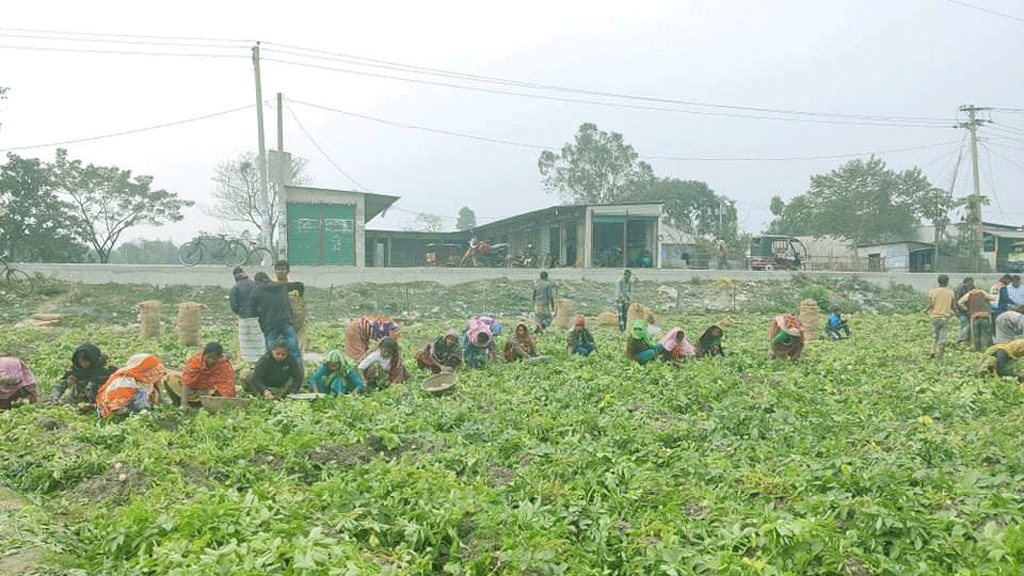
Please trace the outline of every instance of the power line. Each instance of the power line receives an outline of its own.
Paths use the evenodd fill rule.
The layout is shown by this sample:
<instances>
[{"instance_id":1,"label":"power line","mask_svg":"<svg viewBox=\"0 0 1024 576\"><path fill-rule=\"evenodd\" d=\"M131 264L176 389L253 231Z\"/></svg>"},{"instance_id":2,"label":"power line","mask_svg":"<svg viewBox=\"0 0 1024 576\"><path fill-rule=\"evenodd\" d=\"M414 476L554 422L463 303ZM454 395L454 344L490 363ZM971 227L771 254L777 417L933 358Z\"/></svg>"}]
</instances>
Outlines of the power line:
<instances>
[{"instance_id":1,"label":"power line","mask_svg":"<svg viewBox=\"0 0 1024 576\"><path fill-rule=\"evenodd\" d=\"M1019 164L1015 161L994 151L989 150L991 154L993 154L1007 162L1023 170L1024 170L1024 165Z\"/></svg>"},{"instance_id":2,"label":"power line","mask_svg":"<svg viewBox=\"0 0 1024 576\"><path fill-rule=\"evenodd\" d=\"M190 48L212 48L243 49L245 46L221 43L169 40L138 40L119 38L79 38L54 35L49 35L14 33L8 33L0 32L0 38L43 40L61 42L76 42L92 44L115 44L148 45Z\"/></svg>"},{"instance_id":3,"label":"power line","mask_svg":"<svg viewBox=\"0 0 1024 576\"><path fill-rule=\"evenodd\" d=\"M946 0L949 2L984 12L1015 20L1024 23L1024 18L1009 14L993 10L958 0Z\"/></svg>"},{"instance_id":4,"label":"power line","mask_svg":"<svg viewBox=\"0 0 1024 576\"><path fill-rule=\"evenodd\" d=\"M206 115L140 128L76 139L50 143L0 148L0 152L5 152L50 147L92 141L109 138L139 133L151 130L195 122L240 111L253 108L255 104L248 105Z\"/></svg>"},{"instance_id":5,"label":"power line","mask_svg":"<svg viewBox=\"0 0 1024 576\"><path fill-rule=\"evenodd\" d=\"M952 125L880 122L833 120L823 118L777 117L749 114L691 110L645 105L631 104L527 93L458 84L357 70L270 58L263 58L264 61L372 77L479 92L553 101L588 104L616 108L667 112L698 115L798 122L866 126L917 128L947 128Z\"/></svg>"},{"instance_id":6,"label":"power line","mask_svg":"<svg viewBox=\"0 0 1024 576\"><path fill-rule=\"evenodd\" d=\"M997 192L997 187L991 165L991 157L992 153L988 146L986 146L982 141L981 145L986 151L987 155L986 160L986 166L992 189L992 194L998 209L1002 211Z\"/></svg>"},{"instance_id":7,"label":"power line","mask_svg":"<svg viewBox=\"0 0 1024 576\"><path fill-rule=\"evenodd\" d=\"M225 38L196 37L192 36L168 36L113 33L79 32L81 31L64 31L24 28L0 27L0 31L7 31L31 33L104 37L169 40L216 42L244 43L249 44L256 42L254 40L249 40Z\"/></svg>"},{"instance_id":8,"label":"power line","mask_svg":"<svg viewBox=\"0 0 1024 576\"><path fill-rule=\"evenodd\" d=\"M321 153L328 161L333 166L344 176L359 188L365 192L367 189L346 172L342 169L338 165L315 140L298 119L296 115L290 106L286 105L289 112L295 122L310 141Z\"/></svg>"},{"instance_id":9,"label":"power line","mask_svg":"<svg viewBox=\"0 0 1024 576\"><path fill-rule=\"evenodd\" d=\"M0 45L0 49L58 52L91 53L141 56L163 56L215 58L250 58L249 56L240 54L220 54L185 52L161 52L141 51L111 50L80 48L71 48L31 46Z\"/></svg>"},{"instance_id":10,"label":"power line","mask_svg":"<svg viewBox=\"0 0 1024 576\"><path fill-rule=\"evenodd\" d=\"M877 121L920 122L941 123L944 127L951 121L943 118L927 117L894 116L807 111L714 103L658 97L652 97L560 86L445 70L320 50L273 43L265 43L268 51L306 58L336 61L363 66L402 71L419 74L430 75L541 90L620 99L636 100L649 102L764 113ZM318 56L274 48L274 46L330 55L330 57Z\"/></svg>"},{"instance_id":11,"label":"power line","mask_svg":"<svg viewBox=\"0 0 1024 576\"><path fill-rule=\"evenodd\" d=\"M561 148L557 147L485 137L453 131L403 123L317 104L291 99L287 99L292 103L320 109L384 124L399 128L431 132L455 137L500 144L543 150L552 150ZM795 161L829 159L894 153L924 149L958 143L956 140L920 146L865 152L814 156L774 157L721 157L715 158L695 157L657 156L640 156L641 159L652 160L725 162L732 161Z\"/></svg>"}]
</instances>

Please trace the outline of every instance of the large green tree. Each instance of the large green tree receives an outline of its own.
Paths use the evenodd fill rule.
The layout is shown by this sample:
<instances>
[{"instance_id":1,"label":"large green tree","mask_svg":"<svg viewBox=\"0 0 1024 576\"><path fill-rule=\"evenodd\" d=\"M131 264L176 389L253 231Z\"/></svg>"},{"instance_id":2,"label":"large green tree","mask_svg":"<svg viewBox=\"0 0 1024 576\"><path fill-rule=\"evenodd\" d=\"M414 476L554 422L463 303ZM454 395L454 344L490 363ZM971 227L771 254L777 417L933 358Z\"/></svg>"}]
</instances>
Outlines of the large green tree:
<instances>
[{"instance_id":1,"label":"large green tree","mask_svg":"<svg viewBox=\"0 0 1024 576\"><path fill-rule=\"evenodd\" d=\"M88 249L79 241L81 224L74 214L73 206L55 193L50 167L37 159L23 158L8 152L6 163L0 167L0 253L7 251L9 259L25 261L62 262L82 261Z\"/></svg>"},{"instance_id":2,"label":"large green tree","mask_svg":"<svg viewBox=\"0 0 1024 576\"><path fill-rule=\"evenodd\" d=\"M573 142L564 144L559 154L549 151L542 152L537 162L545 189L550 192L557 192L564 202L571 204L602 204L618 202L634 194L655 179L653 169L648 163L641 161L632 146L625 142L622 134L600 131L594 123L585 123L580 126Z\"/></svg>"},{"instance_id":3,"label":"large green tree","mask_svg":"<svg viewBox=\"0 0 1024 576\"><path fill-rule=\"evenodd\" d=\"M695 236L711 237L731 239L737 235L737 211L733 200L715 193L705 182L672 178L657 178L622 199L629 201L641 201L664 202L664 213L668 224L677 229Z\"/></svg>"},{"instance_id":4,"label":"large green tree","mask_svg":"<svg viewBox=\"0 0 1024 576\"><path fill-rule=\"evenodd\" d=\"M846 239L853 246L907 238L923 218L935 221L952 205L948 195L933 186L917 167L899 172L889 169L881 159L873 156L867 160L852 160L826 174L812 175L810 188L805 194L792 199L788 205L783 205L774 225L780 232L793 231L797 222L802 222L807 233L818 236L832 235ZM779 208L779 204L773 201L773 208Z\"/></svg>"},{"instance_id":5,"label":"large green tree","mask_svg":"<svg viewBox=\"0 0 1024 576\"><path fill-rule=\"evenodd\" d=\"M167 222L176 222L183 219L182 209L194 205L193 201L180 199L176 194L162 189L153 190L151 176L133 176L130 170L123 170L115 166L105 167L91 164L85 165L80 160L69 160L65 149L58 149L55 161L52 166L54 180L60 194L68 198L73 206L75 217L80 221L79 234L95 251L101 262L106 263L121 234L130 228L141 225L159 226Z\"/></svg>"},{"instance_id":6,"label":"large green tree","mask_svg":"<svg viewBox=\"0 0 1024 576\"><path fill-rule=\"evenodd\" d=\"M476 227L476 217L474 211L467 207L463 207L459 211L456 225L456 229L460 231L467 230Z\"/></svg>"}]
</instances>

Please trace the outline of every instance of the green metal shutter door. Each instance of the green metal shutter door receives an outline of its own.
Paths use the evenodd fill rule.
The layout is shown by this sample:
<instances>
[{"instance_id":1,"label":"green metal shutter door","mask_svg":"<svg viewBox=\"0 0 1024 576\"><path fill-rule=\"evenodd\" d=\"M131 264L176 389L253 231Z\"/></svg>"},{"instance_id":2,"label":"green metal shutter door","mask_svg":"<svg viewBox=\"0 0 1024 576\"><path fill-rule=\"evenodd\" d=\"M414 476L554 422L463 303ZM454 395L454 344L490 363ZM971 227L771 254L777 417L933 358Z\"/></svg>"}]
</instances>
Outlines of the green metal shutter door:
<instances>
[{"instance_id":1,"label":"green metal shutter door","mask_svg":"<svg viewBox=\"0 0 1024 576\"><path fill-rule=\"evenodd\" d=\"M354 205L326 204L322 205L323 213L323 265L350 266L355 265L355 256Z\"/></svg>"},{"instance_id":2,"label":"green metal shutter door","mask_svg":"<svg viewBox=\"0 0 1024 576\"><path fill-rule=\"evenodd\" d=\"M322 228L321 205L311 204L288 203L287 207L288 227L288 259L291 265L319 265L321 261L321 236Z\"/></svg>"}]
</instances>

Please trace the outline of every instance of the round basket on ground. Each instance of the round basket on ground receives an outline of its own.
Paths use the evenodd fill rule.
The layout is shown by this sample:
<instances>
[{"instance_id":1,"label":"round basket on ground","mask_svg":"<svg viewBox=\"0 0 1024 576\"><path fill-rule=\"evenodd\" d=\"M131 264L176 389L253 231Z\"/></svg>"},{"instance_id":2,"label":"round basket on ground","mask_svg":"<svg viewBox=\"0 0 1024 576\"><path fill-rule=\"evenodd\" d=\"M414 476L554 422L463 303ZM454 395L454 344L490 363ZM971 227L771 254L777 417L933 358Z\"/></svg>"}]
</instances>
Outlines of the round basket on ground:
<instances>
[{"instance_id":1,"label":"round basket on ground","mask_svg":"<svg viewBox=\"0 0 1024 576\"><path fill-rule=\"evenodd\" d=\"M454 372L444 372L431 376L425 379L421 385L422 390L430 394L440 395L454 390L458 379L458 374Z\"/></svg>"}]
</instances>

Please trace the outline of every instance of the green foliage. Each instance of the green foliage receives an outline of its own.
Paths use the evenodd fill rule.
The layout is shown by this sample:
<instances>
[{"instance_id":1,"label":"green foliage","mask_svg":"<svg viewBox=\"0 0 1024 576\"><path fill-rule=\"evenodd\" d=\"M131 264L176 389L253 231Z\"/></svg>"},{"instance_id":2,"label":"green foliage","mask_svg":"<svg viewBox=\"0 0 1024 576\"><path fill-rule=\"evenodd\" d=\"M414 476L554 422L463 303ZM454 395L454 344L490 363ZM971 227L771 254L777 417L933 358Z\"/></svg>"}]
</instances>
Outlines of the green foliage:
<instances>
[{"instance_id":1,"label":"green foliage","mask_svg":"<svg viewBox=\"0 0 1024 576\"><path fill-rule=\"evenodd\" d=\"M559 154L549 151L542 151L538 164L545 190L558 192L565 202L571 204L603 204L621 201L635 193L654 179L653 168L647 163L639 160L639 156L631 145L626 144L622 134L599 131L594 123L583 123L575 136L575 142L565 144Z\"/></svg>"},{"instance_id":2,"label":"green foliage","mask_svg":"<svg viewBox=\"0 0 1024 576\"><path fill-rule=\"evenodd\" d=\"M679 230L696 236L721 238L731 240L737 236L737 212L733 201L718 195L704 182L690 180L686 181L673 178L658 178L624 198L633 201L665 202L664 212L670 225Z\"/></svg>"},{"instance_id":3,"label":"green foliage","mask_svg":"<svg viewBox=\"0 0 1024 576\"><path fill-rule=\"evenodd\" d=\"M52 173L47 165L39 160L22 158L12 153L7 153L7 163L0 167L0 247L0 253L7 251L12 261L70 262L82 261L87 249L81 242L80 224L74 216L73 206L56 194Z\"/></svg>"},{"instance_id":4,"label":"green foliage","mask_svg":"<svg viewBox=\"0 0 1024 576\"><path fill-rule=\"evenodd\" d=\"M1024 561L1024 504L1018 495L1024 461L1018 440L1024 433L1023 392L1016 381L972 378L973 352L952 348L940 364L926 360L930 327L925 316L850 316L854 341L809 343L801 363L772 362L767 355L768 316L665 318L662 325L681 325L692 340L709 322L724 325L727 356L676 367L658 363L642 367L622 359L624 341L615 328L594 327L599 352L588 358L563 356L564 335L551 330L539 338L540 352L555 356L546 364L501 364L461 374L456 395L424 396L413 381L371 395L306 401L259 402L250 409L211 416L161 409L114 424L62 407L22 407L0 414L0 434L6 447L0 482L27 493L39 505L13 519L21 534L68 553L70 566L88 574L473 574L758 574L834 576L840 574L1018 574ZM58 333L33 327L0 331L0 348L20 347L48 393L78 341L92 338L118 363L140 349L154 350L176 366L189 352L170 336L142 343L131 328L81 328ZM449 327L443 323L408 324L401 345L410 367L412 351ZM344 324L317 322L308 327L311 346L335 347L343 341ZM235 329L227 323L205 335L230 341Z\"/></svg>"},{"instance_id":5,"label":"green foliage","mask_svg":"<svg viewBox=\"0 0 1024 576\"><path fill-rule=\"evenodd\" d=\"M899 172L887 168L884 161L873 156L867 160L854 159L827 174L812 175L810 189L806 194L793 198L788 205L773 197L772 212L776 217L770 229L784 233L808 233L818 236L831 235L843 238L856 245L906 238L922 218L941 220L953 205L952 196L932 186L918 167Z\"/></svg>"},{"instance_id":6,"label":"green foliage","mask_svg":"<svg viewBox=\"0 0 1024 576\"><path fill-rule=\"evenodd\" d=\"M459 211L456 225L456 229L460 231L467 230L476 227L476 217L474 211L467 207L463 207Z\"/></svg>"},{"instance_id":7,"label":"green foliage","mask_svg":"<svg viewBox=\"0 0 1024 576\"><path fill-rule=\"evenodd\" d=\"M152 176L132 176L131 171L117 168L82 164L79 160L69 160L65 149L58 149L55 161L51 167L54 181L61 194L70 198L74 216L78 222L77 235L95 250L101 262L107 263L111 253L122 233L129 228L141 225L159 226L168 221L175 222L183 219L182 209L194 205L193 201L180 199L176 194L163 190L151 190Z\"/></svg>"},{"instance_id":8,"label":"green foliage","mask_svg":"<svg viewBox=\"0 0 1024 576\"><path fill-rule=\"evenodd\" d=\"M816 284L807 284L801 290L799 295L800 301L810 299L815 300L822 311L826 311L830 309L832 305L830 293L828 289L823 286Z\"/></svg>"}]
</instances>

